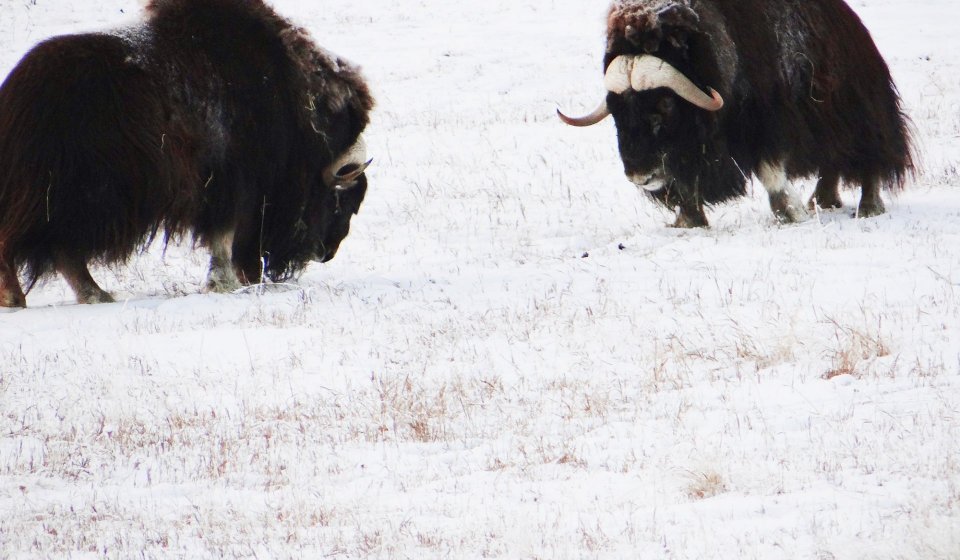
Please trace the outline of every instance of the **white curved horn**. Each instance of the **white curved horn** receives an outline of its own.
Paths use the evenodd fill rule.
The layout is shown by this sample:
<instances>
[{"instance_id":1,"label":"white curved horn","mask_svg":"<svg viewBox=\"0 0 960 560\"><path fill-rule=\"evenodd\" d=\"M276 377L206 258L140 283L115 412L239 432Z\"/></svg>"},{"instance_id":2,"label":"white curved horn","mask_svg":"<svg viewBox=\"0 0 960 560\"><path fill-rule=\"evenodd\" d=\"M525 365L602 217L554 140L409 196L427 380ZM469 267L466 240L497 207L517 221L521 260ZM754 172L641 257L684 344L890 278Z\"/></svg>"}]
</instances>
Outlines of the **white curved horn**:
<instances>
[{"instance_id":1,"label":"white curved horn","mask_svg":"<svg viewBox=\"0 0 960 560\"><path fill-rule=\"evenodd\" d=\"M363 172L373 159L368 160L366 154L366 147L364 139L361 135L352 146L332 163L326 167L323 173L323 179L328 186L335 186L354 181Z\"/></svg>"},{"instance_id":2,"label":"white curved horn","mask_svg":"<svg viewBox=\"0 0 960 560\"><path fill-rule=\"evenodd\" d=\"M633 66L632 57L624 56L619 56L612 61L605 72L604 81L605 88L611 92L619 94L631 88L630 81L630 71ZM597 123L609 116L610 112L605 99L592 112L581 117L568 117L557 108L558 115L564 123L574 126L589 126Z\"/></svg>"},{"instance_id":3,"label":"white curved horn","mask_svg":"<svg viewBox=\"0 0 960 560\"><path fill-rule=\"evenodd\" d=\"M620 94L632 88L631 81L631 72L634 66L634 57L622 55L615 58L608 66L604 76L604 84L608 92Z\"/></svg>"},{"instance_id":4,"label":"white curved horn","mask_svg":"<svg viewBox=\"0 0 960 560\"><path fill-rule=\"evenodd\" d=\"M662 59L649 55L626 56L622 55L612 61L605 77L605 84L610 92L621 93L629 88L635 91L644 91L665 86L687 101L702 109L709 111L717 111L723 107L724 102L720 94L710 87L710 96L705 93L680 71Z\"/></svg>"},{"instance_id":5,"label":"white curved horn","mask_svg":"<svg viewBox=\"0 0 960 560\"><path fill-rule=\"evenodd\" d=\"M613 60L608 67L604 77L604 85L608 91L619 94L630 88L630 70L632 66L632 57L620 56ZM557 113L561 120L567 124L575 126L589 126L597 123L611 114L605 99L592 112L581 117L568 117L557 108Z\"/></svg>"},{"instance_id":6,"label":"white curved horn","mask_svg":"<svg viewBox=\"0 0 960 560\"><path fill-rule=\"evenodd\" d=\"M662 59L649 55L622 55L615 58L608 66L604 76L604 86L610 92L621 94L628 90L643 91L664 87L671 89L682 98L700 108L709 111L718 111L723 107L724 101L718 92L709 87L710 96L706 94L681 72ZM569 117L557 109L558 116L564 123L574 126L589 126L597 123L611 114L604 99L590 114L579 117Z\"/></svg>"},{"instance_id":7,"label":"white curved horn","mask_svg":"<svg viewBox=\"0 0 960 560\"><path fill-rule=\"evenodd\" d=\"M570 117L566 115L558 108L557 113L560 119L566 124L574 126L583 127L593 125L601 121L611 114L604 99L591 113L580 117Z\"/></svg>"},{"instance_id":8,"label":"white curved horn","mask_svg":"<svg viewBox=\"0 0 960 560\"><path fill-rule=\"evenodd\" d=\"M352 162L340 168L340 171L334 174L335 181L339 188L344 185L348 185L354 182L360 175L364 173L367 168L372 162L374 158L371 158L361 164L357 164Z\"/></svg>"}]
</instances>

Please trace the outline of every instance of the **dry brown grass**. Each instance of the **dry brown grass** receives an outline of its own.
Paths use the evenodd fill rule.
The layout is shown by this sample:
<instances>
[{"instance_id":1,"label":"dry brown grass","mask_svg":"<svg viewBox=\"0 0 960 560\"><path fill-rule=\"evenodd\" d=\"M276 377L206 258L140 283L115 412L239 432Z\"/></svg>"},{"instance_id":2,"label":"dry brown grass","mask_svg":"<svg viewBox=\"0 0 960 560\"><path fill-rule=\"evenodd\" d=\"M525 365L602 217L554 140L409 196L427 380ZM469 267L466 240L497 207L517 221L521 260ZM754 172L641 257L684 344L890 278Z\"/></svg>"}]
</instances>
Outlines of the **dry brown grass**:
<instances>
[{"instance_id":1,"label":"dry brown grass","mask_svg":"<svg viewBox=\"0 0 960 560\"><path fill-rule=\"evenodd\" d=\"M718 473L711 471L706 472L690 473L691 481L686 490L689 498L696 500L700 500L713 497L727 491L727 485L723 477Z\"/></svg>"},{"instance_id":2,"label":"dry brown grass","mask_svg":"<svg viewBox=\"0 0 960 560\"><path fill-rule=\"evenodd\" d=\"M891 353L887 342L881 331L879 319L876 326L859 328L843 325L832 319L829 321L835 329L835 345L830 354L831 367L821 376L825 379L831 379L843 375L850 375L856 377L862 375L862 366L873 359L885 357Z\"/></svg>"}]
</instances>

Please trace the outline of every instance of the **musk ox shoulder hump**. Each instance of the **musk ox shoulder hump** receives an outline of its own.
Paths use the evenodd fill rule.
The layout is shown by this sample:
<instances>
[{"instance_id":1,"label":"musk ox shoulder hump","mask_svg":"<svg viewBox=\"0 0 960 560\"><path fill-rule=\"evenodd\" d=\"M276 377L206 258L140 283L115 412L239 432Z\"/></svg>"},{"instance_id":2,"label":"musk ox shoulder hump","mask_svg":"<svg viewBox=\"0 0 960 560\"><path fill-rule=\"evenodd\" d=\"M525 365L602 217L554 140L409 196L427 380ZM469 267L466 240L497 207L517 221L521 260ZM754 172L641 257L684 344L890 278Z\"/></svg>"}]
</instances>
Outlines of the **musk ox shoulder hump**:
<instances>
[{"instance_id":1,"label":"musk ox shoulder hump","mask_svg":"<svg viewBox=\"0 0 960 560\"><path fill-rule=\"evenodd\" d=\"M312 102L321 101L326 105L325 109L331 113L339 113L351 107L365 116L373 108L373 99L366 84L361 75L359 67L328 51L315 45L307 31L301 28L289 26L280 33L281 39L291 58L297 66L313 97Z\"/></svg>"}]
</instances>

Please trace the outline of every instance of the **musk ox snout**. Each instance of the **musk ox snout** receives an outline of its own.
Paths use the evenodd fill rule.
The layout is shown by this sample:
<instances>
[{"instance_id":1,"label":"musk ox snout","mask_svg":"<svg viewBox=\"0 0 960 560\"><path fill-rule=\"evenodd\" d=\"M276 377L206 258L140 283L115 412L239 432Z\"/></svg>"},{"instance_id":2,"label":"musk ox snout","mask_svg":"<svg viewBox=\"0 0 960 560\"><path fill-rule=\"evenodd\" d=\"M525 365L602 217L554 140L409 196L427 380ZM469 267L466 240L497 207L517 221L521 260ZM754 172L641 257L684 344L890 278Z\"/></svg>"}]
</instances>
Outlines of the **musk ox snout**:
<instances>
[{"instance_id":1,"label":"musk ox snout","mask_svg":"<svg viewBox=\"0 0 960 560\"><path fill-rule=\"evenodd\" d=\"M659 172L647 173L627 173L627 177L636 187L649 192L654 192L662 189L666 185L665 175Z\"/></svg>"}]
</instances>

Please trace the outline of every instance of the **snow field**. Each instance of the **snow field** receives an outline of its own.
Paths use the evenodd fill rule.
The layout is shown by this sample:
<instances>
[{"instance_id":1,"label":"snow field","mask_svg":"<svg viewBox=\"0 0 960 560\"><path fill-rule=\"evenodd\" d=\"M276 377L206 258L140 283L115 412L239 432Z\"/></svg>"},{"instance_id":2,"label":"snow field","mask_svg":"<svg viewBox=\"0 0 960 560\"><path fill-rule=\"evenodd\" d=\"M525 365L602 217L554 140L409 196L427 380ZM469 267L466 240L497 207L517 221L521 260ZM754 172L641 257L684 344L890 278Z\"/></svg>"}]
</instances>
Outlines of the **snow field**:
<instances>
[{"instance_id":1,"label":"snow field","mask_svg":"<svg viewBox=\"0 0 960 560\"><path fill-rule=\"evenodd\" d=\"M104 288L120 296L117 304L78 306L60 278L31 291L26 310L0 315L0 557L524 558L937 559L960 558L960 255L960 56L950 47L960 9L952 1L854 1L892 68L917 131L924 167L916 181L877 218L856 221L848 215L859 193L845 193L847 207L793 227L775 224L760 186L750 198L709 211L709 231L677 231L663 227L672 217L639 194L621 175L612 123L576 130L560 125L553 108L590 108L599 99L605 1L445 3L432 0L312 3L275 1L277 9L312 31L318 43L362 65L379 101L368 136L371 191L336 259L310 268L296 283L224 295L200 294L208 257L185 244L149 250L124 266L93 271ZM0 0L0 67L6 73L32 43L54 34L105 28L136 19L136 3L102 0L79 5L63 0Z\"/></svg>"}]
</instances>

